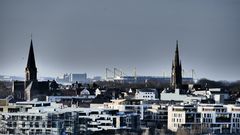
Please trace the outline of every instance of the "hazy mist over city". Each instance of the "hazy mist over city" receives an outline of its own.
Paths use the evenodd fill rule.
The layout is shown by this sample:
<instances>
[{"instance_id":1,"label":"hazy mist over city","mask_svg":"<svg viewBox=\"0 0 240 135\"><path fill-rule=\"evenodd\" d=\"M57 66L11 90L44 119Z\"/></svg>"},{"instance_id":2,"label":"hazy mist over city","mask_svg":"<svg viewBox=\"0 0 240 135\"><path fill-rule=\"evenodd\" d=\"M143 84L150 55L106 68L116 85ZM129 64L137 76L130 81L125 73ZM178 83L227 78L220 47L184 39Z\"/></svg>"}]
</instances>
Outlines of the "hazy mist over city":
<instances>
[{"instance_id":1,"label":"hazy mist over city","mask_svg":"<svg viewBox=\"0 0 240 135\"><path fill-rule=\"evenodd\" d=\"M33 44L34 48L37 68L39 76L50 76L55 77L67 72L78 73L87 73L90 77L99 75L104 76L106 66L112 68L116 67L123 70L129 75L133 75L133 69L136 67L138 75L143 75L162 76L165 71L165 75L170 75L172 62L176 45L176 40L179 40L179 50L183 68L185 72L185 76L190 76L191 70L194 69L196 73L196 78L207 78L217 80L239 80L240 72L239 52L240 48L240 1L236 0L207 0L195 1L181 0L163 1L125 0L118 1L106 0L85 0L81 1L45 0L38 1L24 0L19 1L9 0L0 0L0 74L7 75L15 75L24 76L24 69L26 66L27 57L32 33Z\"/></svg>"},{"instance_id":2,"label":"hazy mist over city","mask_svg":"<svg viewBox=\"0 0 240 135\"><path fill-rule=\"evenodd\" d=\"M240 135L240 63L238 59L240 55L240 0L153 0L54 0L0 0L0 131L0 135L116 135Z\"/></svg>"}]
</instances>

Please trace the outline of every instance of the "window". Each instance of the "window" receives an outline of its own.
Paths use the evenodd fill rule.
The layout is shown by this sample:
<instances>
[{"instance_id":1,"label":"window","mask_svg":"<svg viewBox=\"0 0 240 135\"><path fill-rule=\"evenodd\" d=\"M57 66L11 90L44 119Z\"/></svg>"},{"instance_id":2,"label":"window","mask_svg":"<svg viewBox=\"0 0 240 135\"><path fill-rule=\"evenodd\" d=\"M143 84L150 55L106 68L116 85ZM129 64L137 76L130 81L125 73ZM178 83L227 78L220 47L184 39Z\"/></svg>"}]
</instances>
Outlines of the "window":
<instances>
[{"instance_id":1,"label":"window","mask_svg":"<svg viewBox=\"0 0 240 135\"><path fill-rule=\"evenodd\" d=\"M15 122L13 122L13 127L17 127L17 123Z\"/></svg>"},{"instance_id":2,"label":"window","mask_svg":"<svg viewBox=\"0 0 240 135\"><path fill-rule=\"evenodd\" d=\"M45 123L43 121L42 126L44 129L45 127Z\"/></svg>"},{"instance_id":3,"label":"window","mask_svg":"<svg viewBox=\"0 0 240 135\"><path fill-rule=\"evenodd\" d=\"M37 127L39 127L39 122L35 122L35 127L39 128Z\"/></svg>"},{"instance_id":4,"label":"window","mask_svg":"<svg viewBox=\"0 0 240 135\"><path fill-rule=\"evenodd\" d=\"M30 127L33 127L33 122L30 122Z\"/></svg>"},{"instance_id":5,"label":"window","mask_svg":"<svg viewBox=\"0 0 240 135\"><path fill-rule=\"evenodd\" d=\"M50 103L44 103L43 106L50 106Z\"/></svg>"}]
</instances>

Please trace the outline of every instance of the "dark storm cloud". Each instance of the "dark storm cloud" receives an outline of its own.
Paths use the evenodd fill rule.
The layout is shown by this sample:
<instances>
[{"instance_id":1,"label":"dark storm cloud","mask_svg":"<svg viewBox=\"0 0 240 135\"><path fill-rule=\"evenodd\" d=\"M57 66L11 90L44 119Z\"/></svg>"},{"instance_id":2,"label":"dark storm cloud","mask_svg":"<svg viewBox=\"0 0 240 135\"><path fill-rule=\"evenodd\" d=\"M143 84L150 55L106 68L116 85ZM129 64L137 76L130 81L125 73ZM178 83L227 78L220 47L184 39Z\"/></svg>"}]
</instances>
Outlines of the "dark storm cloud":
<instances>
[{"instance_id":1,"label":"dark storm cloud","mask_svg":"<svg viewBox=\"0 0 240 135\"><path fill-rule=\"evenodd\" d=\"M190 75L190 70L195 69L198 78L205 77L218 80L222 79L227 80L234 80L239 79L240 74L239 70L240 64L238 60L240 47L239 42L240 36L240 1L234 0L227 0L177 1L155 1L123 0L119 1L105 0L68 1L50 0L33 1L27 0L1 0L0 5L0 59L1 63L0 70L0 74L23 75L28 50L30 42L30 36L33 32L33 40L39 74L41 76L55 76L67 72L88 72L90 76L97 75L103 75L105 67L118 67L131 75L134 67L136 67L138 74L147 75L162 75L164 71L170 75L171 63L174 53L176 39L179 39L180 52L180 56L187 75Z\"/></svg>"}]
</instances>

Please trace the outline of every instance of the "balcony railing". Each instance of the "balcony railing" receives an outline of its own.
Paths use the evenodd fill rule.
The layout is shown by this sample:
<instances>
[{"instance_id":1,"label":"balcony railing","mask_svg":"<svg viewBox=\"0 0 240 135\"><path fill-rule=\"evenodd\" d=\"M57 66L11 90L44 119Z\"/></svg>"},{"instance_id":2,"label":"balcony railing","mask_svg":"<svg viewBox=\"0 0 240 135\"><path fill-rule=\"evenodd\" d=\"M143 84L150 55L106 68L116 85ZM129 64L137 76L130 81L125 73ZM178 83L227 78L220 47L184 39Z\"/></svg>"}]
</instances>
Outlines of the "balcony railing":
<instances>
[{"instance_id":1,"label":"balcony railing","mask_svg":"<svg viewBox=\"0 0 240 135\"><path fill-rule=\"evenodd\" d=\"M225 117L216 117L216 122L231 122L231 118Z\"/></svg>"}]
</instances>

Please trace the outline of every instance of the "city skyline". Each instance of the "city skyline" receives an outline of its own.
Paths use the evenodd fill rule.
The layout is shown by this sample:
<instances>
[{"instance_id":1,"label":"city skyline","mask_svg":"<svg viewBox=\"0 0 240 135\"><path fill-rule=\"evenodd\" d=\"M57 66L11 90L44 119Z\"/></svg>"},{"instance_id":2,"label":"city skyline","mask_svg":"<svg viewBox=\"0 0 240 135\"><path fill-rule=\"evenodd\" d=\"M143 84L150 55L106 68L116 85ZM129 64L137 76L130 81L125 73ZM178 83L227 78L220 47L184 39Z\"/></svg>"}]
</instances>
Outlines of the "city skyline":
<instances>
[{"instance_id":1,"label":"city skyline","mask_svg":"<svg viewBox=\"0 0 240 135\"><path fill-rule=\"evenodd\" d=\"M217 3L204 1L195 3L188 1L184 1L188 6L178 2L166 2L164 1L152 3L141 1L136 4L130 1L126 6L124 2L112 2L106 1L102 3L96 3L82 1L80 2L73 1L69 3L52 1L50 2L14 2L0 1L1 8L0 17L3 21L0 23L0 27L3 31L0 32L0 59L2 63L0 69L0 74L24 76L24 69L26 66L28 50L32 33L37 67L39 76L52 76L56 77L68 72L77 73L87 73L91 76L99 75L104 76L106 67L111 68L116 67L121 69L129 75L132 75L133 69L137 67L137 75L141 75L162 76L164 71L168 77L171 72L171 66L174 55L176 40L179 40L179 51L183 69L190 75L191 68L195 70L198 79L203 78L207 78L217 80L239 80L239 71L240 64L237 60L239 53L238 36L240 33L239 25L240 19L237 14L240 8L240 3L233 0L229 2L221 1ZM191 9L196 13L190 13Z\"/></svg>"}]
</instances>

